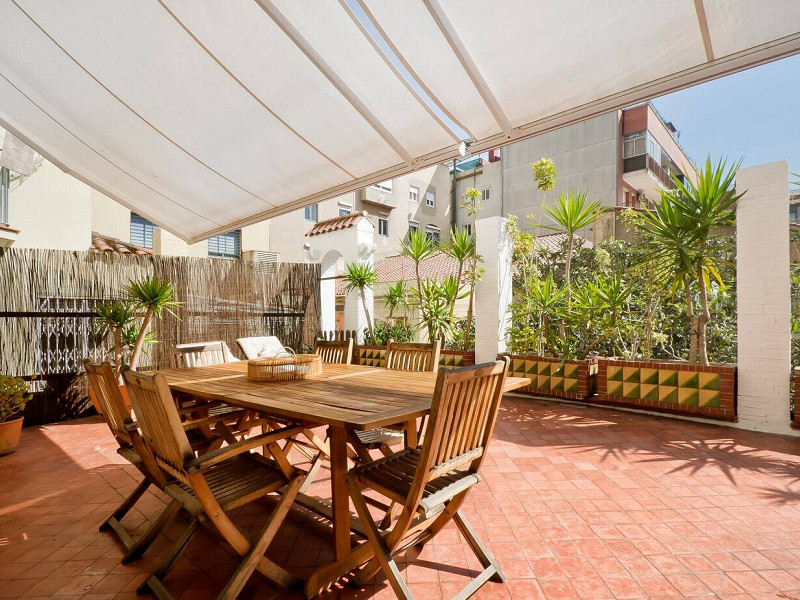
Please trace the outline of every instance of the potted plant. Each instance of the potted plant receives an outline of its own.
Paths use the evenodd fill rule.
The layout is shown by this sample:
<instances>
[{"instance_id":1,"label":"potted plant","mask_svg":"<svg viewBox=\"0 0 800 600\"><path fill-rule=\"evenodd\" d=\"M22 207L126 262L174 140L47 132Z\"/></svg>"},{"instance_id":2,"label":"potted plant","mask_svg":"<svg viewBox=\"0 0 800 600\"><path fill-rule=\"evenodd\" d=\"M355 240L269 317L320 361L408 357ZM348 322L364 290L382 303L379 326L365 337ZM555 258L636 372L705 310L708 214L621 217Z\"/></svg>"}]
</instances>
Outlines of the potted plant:
<instances>
[{"instance_id":1,"label":"potted plant","mask_svg":"<svg viewBox=\"0 0 800 600\"><path fill-rule=\"evenodd\" d=\"M8 454L15 450L19 442L24 417L21 413L32 396L29 392L25 381L22 378L0 375L0 455Z\"/></svg>"}]
</instances>

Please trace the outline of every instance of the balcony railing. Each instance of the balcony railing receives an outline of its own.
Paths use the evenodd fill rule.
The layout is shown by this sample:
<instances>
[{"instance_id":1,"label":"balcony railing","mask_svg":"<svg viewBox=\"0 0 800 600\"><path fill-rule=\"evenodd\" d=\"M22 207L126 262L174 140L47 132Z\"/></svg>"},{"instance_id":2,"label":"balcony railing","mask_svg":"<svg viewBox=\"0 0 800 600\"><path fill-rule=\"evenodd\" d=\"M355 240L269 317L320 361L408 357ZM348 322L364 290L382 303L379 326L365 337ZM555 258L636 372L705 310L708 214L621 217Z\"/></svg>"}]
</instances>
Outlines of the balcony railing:
<instances>
[{"instance_id":1,"label":"balcony railing","mask_svg":"<svg viewBox=\"0 0 800 600\"><path fill-rule=\"evenodd\" d=\"M623 164L623 171L627 173L646 169L651 172L658 181L667 189L675 189L674 183L671 179L669 174L653 157L647 154L640 155L624 159Z\"/></svg>"}]
</instances>

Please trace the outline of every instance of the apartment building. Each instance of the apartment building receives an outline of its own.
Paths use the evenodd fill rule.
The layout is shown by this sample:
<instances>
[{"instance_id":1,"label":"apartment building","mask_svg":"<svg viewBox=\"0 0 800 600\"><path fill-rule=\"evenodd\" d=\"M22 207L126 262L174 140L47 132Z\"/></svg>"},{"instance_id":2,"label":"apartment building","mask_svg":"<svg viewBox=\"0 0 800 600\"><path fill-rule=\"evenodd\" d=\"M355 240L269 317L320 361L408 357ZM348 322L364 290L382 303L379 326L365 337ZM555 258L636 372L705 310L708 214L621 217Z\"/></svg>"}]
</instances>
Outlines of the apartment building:
<instances>
[{"instance_id":1,"label":"apartment building","mask_svg":"<svg viewBox=\"0 0 800 600\"><path fill-rule=\"evenodd\" d=\"M461 162L456 174L458 200L470 186L481 190L483 209L479 216L518 215L522 227L540 234L549 233L546 229L538 229L528 215L542 213L543 194L537 187L531 172L531 164L545 157L552 158L558 173L555 189L547 193L544 203L552 205L560 193L572 190L588 193L590 199L598 199L604 207L612 209L591 228L580 234L594 242L611 237L626 238L624 227L614 216L616 209L645 207L659 200L661 191L674 187L670 175L680 178L696 176L694 166L679 144L677 130L671 123L664 120L649 103L609 113L509 145L481 160L473 159ZM459 226L467 226L472 221L464 209L459 209L457 219Z\"/></svg>"},{"instance_id":2,"label":"apartment building","mask_svg":"<svg viewBox=\"0 0 800 600\"><path fill-rule=\"evenodd\" d=\"M303 262L307 259L303 246L306 241L303 236L317 222L359 211L367 211L375 227L375 260L398 254L400 241L407 237L409 230L416 229L437 240L448 233L451 224L450 175L447 166L437 165L316 204L272 219L270 226L271 249L280 253L281 259L292 262Z\"/></svg>"}]
</instances>

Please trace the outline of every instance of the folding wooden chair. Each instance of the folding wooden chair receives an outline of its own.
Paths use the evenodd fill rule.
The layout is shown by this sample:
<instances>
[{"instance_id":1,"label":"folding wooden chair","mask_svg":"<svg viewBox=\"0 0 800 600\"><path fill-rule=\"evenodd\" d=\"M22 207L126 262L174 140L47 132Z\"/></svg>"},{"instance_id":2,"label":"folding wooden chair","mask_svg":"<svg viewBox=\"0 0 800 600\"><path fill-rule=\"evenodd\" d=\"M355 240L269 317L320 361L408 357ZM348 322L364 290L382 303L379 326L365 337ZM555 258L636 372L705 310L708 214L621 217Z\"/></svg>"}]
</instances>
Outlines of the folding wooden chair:
<instances>
[{"instance_id":1,"label":"folding wooden chair","mask_svg":"<svg viewBox=\"0 0 800 600\"><path fill-rule=\"evenodd\" d=\"M172 355L173 368L182 368L208 366L219 364L223 364L229 362L228 357L228 349L226 345L223 341L212 341L178 345L173 348Z\"/></svg>"},{"instance_id":2,"label":"folding wooden chair","mask_svg":"<svg viewBox=\"0 0 800 600\"><path fill-rule=\"evenodd\" d=\"M334 364L350 364L352 359L353 345L353 338L347 340L335 341L316 340L314 344L314 353L320 356L323 363Z\"/></svg>"},{"instance_id":3,"label":"folding wooden chair","mask_svg":"<svg viewBox=\"0 0 800 600\"><path fill-rule=\"evenodd\" d=\"M135 560L141 556L155 539L160 530L180 507L176 502L171 503L142 537L135 541L120 522L133 507L151 484L163 489L166 480L140 435L135 422L131 422L131 412L123 397L113 368L109 363L95 364L87 360L84 365L89 383L94 391L104 419L119 445L117 452L137 468L144 477L142 481L114 512L100 526L101 531L110 530L117 536L127 552L122 560L123 564ZM206 434L200 433L198 429L215 424L215 419L204 419L192 422L184 423L192 450L205 451L222 446L223 440L218 436L209 439Z\"/></svg>"},{"instance_id":4,"label":"folding wooden chair","mask_svg":"<svg viewBox=\"0 0 800 600\"><path fill-rule=\"evenodd\" d=\"M329 447L327 438L322 440L311 430L306 428L303 433L307 441L298 439L293 440L301 449L303 453L311 459L311 464L300 492L305 492L313 481L325 458L329 458ZM314 353L319 355L324 364L350 364L352 359L353 345L353 338L341 341L335 341L315 340L314 347ZM310 449L310 453L301 448Z\"/></svg>"},{"instance_id":5,"label":"folding wooden chair","mask_svg":"<svg viewBox=\"0 0 800 600\"><path fill-rule=\"evenodd\" d=\"M433 343L398 343L390 340L387 345L386 360L386 368L392 370L423 372L438 372L441 342L437 340ZM363 449L370 450L378 449L385 455L392 454L392 446L405 442L405 429L383 427L364 431L353 432L356 440L351 439L351 443L362 458L366 457Z\"/></svg>"},{"instance_id":6,"label":"folding wooden chair","mask_svg":"<svg viewBox=\"0 0 800 600\"><path fill-rule=\"evenodd\" d=\"M140 592L151 591L162 600L172 598L161 581L173 568L201 523L212 525L243 559L217 598L229 600L237 596L255 570L279 585L287 587L299 584L300 580L264 556L297 494L304 475L289 464L278 442L301 432L300 427L289 427L243 440L199 457L195 457L181 424L179 415L166 380L162 374L151 375L127 370L125 374L129 393L145 442L159 467L170 478L163 489L190 514L190 523L182 534L168 550L156 569L139 588ZM251 538L240 530L229 518L227 512L281 489L281 498L259 532ZM271 456L262 456L249 451L262 445Z\"/></svg>"},{"instance_id":7,"label":"folding wooden chair","mask_svg":"<svg viewBox=\"0 0 800 600\"><path fill-rule=\"evenodd\" d=\"M219 431L229 443L235 442L239 437L250 434L253 428L261 424L254 412L235 408L216 402L210 402L180 394L175 396L180 407L179 411L184 418L196 419L214 416L224 416L228 417L225 430L221 429ZM171 356L171 363L173 368L191 368L230 363L230 351L224 341L202 342L181 344L173 348Z\"/></svg>"},{"instance_id":8,"label":"folding wooden chair","mask_svg":"<svg viewBox=\"0 0 800 600\"><path fill-rule=\"evenodd\" d=\"M503 581L503 575L499 567L483 546L460 510L469 490L481 480L480 467L485 457L497 416L509 363L507 358L501 361L451 370L443 370L439 373L433 399L428 436L421 447L403 450L353 469L347 476L348 489L375 555L357 574L355 583L363 584L383 569L397 597L404 600L413 598L395 563L395 558L410 547L423 545L431 539L452 519L485 569L456 597L463 600L473 594L488 580ZM362 488L371 489L403 506L397 521L384 531L379 530L367 507Z\"/></svg>"}]
</instances>

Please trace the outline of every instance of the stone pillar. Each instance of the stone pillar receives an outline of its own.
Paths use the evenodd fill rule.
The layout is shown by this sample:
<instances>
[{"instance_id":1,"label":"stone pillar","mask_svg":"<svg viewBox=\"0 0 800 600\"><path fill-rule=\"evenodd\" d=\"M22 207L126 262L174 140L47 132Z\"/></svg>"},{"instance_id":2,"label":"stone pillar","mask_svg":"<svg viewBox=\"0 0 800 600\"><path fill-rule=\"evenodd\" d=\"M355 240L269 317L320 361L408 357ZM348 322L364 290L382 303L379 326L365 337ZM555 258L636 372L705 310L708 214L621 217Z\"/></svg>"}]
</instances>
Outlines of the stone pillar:
<instances>
[{"instance_id":1,"label":"stone pillar","mask_svg":"<svg viewBox=\"0 0 800 600\"><path fill-rule=\"evenodd\" d=\"M495 360L497 354L506 351L507 331L510 325L509 309L512 297L511 254L511 241L505 233L506 218L498 216L481 219L476 222L477 253L483 257L482 266L484 270L483 276L476 286L475 305L474 309L476 334L476 363Z\"/></svg>"},{"instance_id":2,"label":"stone pillar","mask_svg":"<svg viewBox=\"0 0 800 600\"><path fill-rule=\"evenodd\" d=\"M338 259L341 255L338 252L331 250L323 257L321 262L320 301L320 329L324 332L334 331L336 328L335 316L336 296L336 281L334 278L336 274L336 264Z\"/></svg>"},{"instance_id":3,"label":"stone pillar","mask_svg":"<svg viewBox=\"0 0 800 600\"><path fill-rule=\"evenodd\" d=\"M374 239L374 227L367 218L360 220L350 231L355 231L355 237L353 249L348 248L348 254L344 254L346 262L358 261L373 265L375 248ZM358 290L348 293L345 300L345 330L356 330L358 343L364 343L364 332L367 328L367 318ZM373 303L373 290L366 288L365 293L366 302L373 325L375 313Z\"/></svg>"},{"instance_id":4,"label":"stone pillar","mask_svg":"<svg viewBox=\"0 0 800 600\"><path fill-rule=\"evenodd\" d=\"M747 429L787 434L792 432L789 425L791 340L790 257L788 208L788 166L786 162L775 162L739 170L736 180L737 191L747 191L737 207L737 318L738 340L738 426Z\"/></svg>"}]
</instances>

